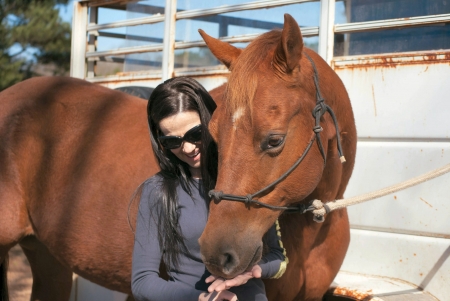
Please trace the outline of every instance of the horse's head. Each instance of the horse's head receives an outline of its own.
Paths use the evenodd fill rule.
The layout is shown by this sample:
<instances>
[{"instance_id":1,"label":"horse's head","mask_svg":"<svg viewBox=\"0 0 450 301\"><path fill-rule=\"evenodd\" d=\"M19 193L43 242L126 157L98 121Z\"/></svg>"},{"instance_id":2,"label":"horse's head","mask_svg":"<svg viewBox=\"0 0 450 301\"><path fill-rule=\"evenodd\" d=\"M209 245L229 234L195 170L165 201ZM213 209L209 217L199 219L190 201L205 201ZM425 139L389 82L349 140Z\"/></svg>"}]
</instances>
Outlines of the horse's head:
<instances>
[{"instance_id":1,"label":"horse's head","mask_svg":"<svg viewBox=\"0 0 450 301\"><path fill-rule=\"evenodd\" d=\"M209 126L212 136L218 144L219 154L219 172L215 191L241 196L252 194L272 183L292 167L303 153L314 136L315 119L312 114L317 99L313 68L305 53L306 52L317 61L319 57L311 51L304 49L302 36L297 23L291 16L286 14L283 31L275 30L262 35L242 50L206 35L202 30L199 31L213 54L231 70L227 88L213 116ZM229 278L241 273L253 265L260 259L262 252L262 237L283 211L271 209L252 204L215 199L211 204L208 222L200 240L201 252L208 269L214 274ZM324 168L324 158L317 144L313 143L300 165L282 181L273 187L253 198L261 202L273 206L285 206L299 202L312 193L317 186L322 176ZM320 135L324 152L327 153L329 141L337 135L331 117L327 114L321 117L320 124L323 129ZM319 71L326 64L322 61L318 67ZM321 78L323 86L328 79Z\"/></svg>"}]
</instances>

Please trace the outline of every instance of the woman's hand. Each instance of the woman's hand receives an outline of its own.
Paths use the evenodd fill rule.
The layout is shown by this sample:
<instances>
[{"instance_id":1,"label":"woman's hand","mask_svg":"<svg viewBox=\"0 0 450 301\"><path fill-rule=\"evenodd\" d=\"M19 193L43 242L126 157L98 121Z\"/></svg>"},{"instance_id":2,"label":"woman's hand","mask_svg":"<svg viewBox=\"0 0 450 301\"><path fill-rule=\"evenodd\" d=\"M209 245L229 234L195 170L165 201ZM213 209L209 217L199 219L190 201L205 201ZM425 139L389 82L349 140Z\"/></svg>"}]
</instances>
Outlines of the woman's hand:
<instances>
[{"instance_id":1,"label":"woman's hand","mask_svg":"<svg viewBox=\"0 0 450 301\"><path fill-rule=\"evenodd\" d=\"M203 293L199 295L198 301L238 301L237 296L233 293L229 291L225 290L218 292Z\"/></svg>"},{"instance_id":2,"label":"woman's hand","mask_svg":"<svg viewBox=\"0 0 450 301\"><path fill-rule=\"evenodd\" d=\"M250 271L242 273L234 278L230 279L226 279L212 275L205 279L205 283L213 283L209 286L208 291L211 292L215 291L218 292L223 291L235 286L239 286L244 284L252 278L260 278L262 271L260 265L255 265Z\"/></svg>"}]
</instances>

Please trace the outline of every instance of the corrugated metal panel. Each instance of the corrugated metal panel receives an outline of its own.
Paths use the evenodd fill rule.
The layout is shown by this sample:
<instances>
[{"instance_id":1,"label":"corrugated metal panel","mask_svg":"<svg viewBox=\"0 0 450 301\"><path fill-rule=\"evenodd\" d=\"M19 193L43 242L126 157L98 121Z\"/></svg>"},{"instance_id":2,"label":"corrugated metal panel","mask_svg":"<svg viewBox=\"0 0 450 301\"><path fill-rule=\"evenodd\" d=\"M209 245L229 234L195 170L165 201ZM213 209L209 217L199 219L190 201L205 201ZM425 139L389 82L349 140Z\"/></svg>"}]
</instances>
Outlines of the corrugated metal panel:
<instances>
[{"instance_id":1,"label":"corrugated metal panel","mask_svg":"<svg viewBox=\"0 0 450 301\"><path fill-rule=\"evenodd\" d=\"M450 173L409 189L349 208L352 226L357 228L430 236L450 238L450 222L448 217L450 210L449 191ZM449 163L450 159L450 142L384 141L370 142L364 141L358 143L356 164L350 184L346 192L346 196L353 196L365 192L369 192L398 183Z\"/></svg>"},{"instance_id":2,"label":"corrugated metal panel","mask_svg":"<svg viewBox=\"0 0 450 301\"><path fill-rule=\"evenodd\" d=\"M74 274L73 278L71 295L68 301L91 301L95 300L102 301L127 301L128 295L115 291L110 290L95 284L79 276Z\"/></svg>"},{"instance_id":3,"label":"corrugated metal panel","mask_svg":"<svg viewBox=\"0 0 450 301\"><path fill-rule=\"evenodd\" d=\"M444 301L449 300L450 292L450 259L450 239L419 236L391 233L353 229L351 231L351 243L347 255L341 268L342 271L400 279L408 282L420 288L434 296L439 300ZM383 222L382 217L379 222Z\"/></svg>"},{"instance_id":4,"label":"corrugated metal panel","mask_svg":"<svg viewBox=\"0 0 450 301\"><path fill-rule=\"evenodd\" d=\"M123 76L117 79L117 75L111 78L107 77L98 77L94 79L90 80L91 81L113 89L120 87L128 86L132 86L155 87L162 82L161 75L159 74L152 75L150 74L146 74L124 73ZM186 74L182 71L179 73L175 72L175 76L180 76L185 75L194 78L206 88L204 89L210 90L214 88L219 86L227 81L227 72L221 74L216 71L212 72L214 74L210 75L206 70L200 73L191 73L185 70Z\"/></svg>"},{"instance_id":5,"label":"corrugated metal panel","mask_svg":"<svg viewBox=\"0 0 450 301\"><path fill-rule=\"evenodd\" d=\"M337 58L333 63L335 69L347 88L353 105L359 139L354 173L345 196L351 196L375 190L408 179L449 163L450 159L450 128L448 118L450 104L447 100L450 90L448 79L450 75L449 52L434 53L415 53L396 55L384 55L361 58ZM448 183L450 175L446 175L393 195L348 208L352 231L351 243L342 270L401 279L410 282L435 296L440 300L447 300L450 295L450 263L447 259L450 255L450 222L448 215L450 208Z\"/></svg>"},{"instance_id":6,"label":"corrugated metal panel","mask_svg":"<svg viewBox=\"0 0 450 301\"><path fill-rule=\"evenodd\" d=\"M450 93L450 86L447 81L450 76L450 52L440 54L430 53L402 55L397 57L385 55L364 59L351 59L347 65L344 59L335 63L335 70L343 81L349 93L355 113L358 134L359 138L384 138L433 139L450 139L450 126L444 126L450 111L450 103L444 100Z\"/></svg>"},{"instance_id":7,"label":"corrugated metal panel","mask_svg":"<svg viewBox=\"0 0 450 301\"><path fill-rule=\"evenodd\" d=\"M403 18L383 20L379 21L363 22L358 22L343 24L339 24L335 25L335 33L345 33L358 32L372 30L377 30L389 28L402 28L414 26L421 26L426 25L446 23L450 22L450 14L442 14L440 15L423 16L417 17Z\"/></svg>"},{"instance_id":8,"label":"corrugated metal panel","mask_svg":"<svg viewBox=\"0 0 450 301\"><path fill-rule=\"evenodd\" d=\"M347 297L352 300L367 301L434 301L438 300L431 295L424 292L415 285L402 280L385 277L379 277L346 272L340 272L331 286L329 291L323 301L331 301L336 300L328 297L329 295Z\"/></svg>"}]
</instances>

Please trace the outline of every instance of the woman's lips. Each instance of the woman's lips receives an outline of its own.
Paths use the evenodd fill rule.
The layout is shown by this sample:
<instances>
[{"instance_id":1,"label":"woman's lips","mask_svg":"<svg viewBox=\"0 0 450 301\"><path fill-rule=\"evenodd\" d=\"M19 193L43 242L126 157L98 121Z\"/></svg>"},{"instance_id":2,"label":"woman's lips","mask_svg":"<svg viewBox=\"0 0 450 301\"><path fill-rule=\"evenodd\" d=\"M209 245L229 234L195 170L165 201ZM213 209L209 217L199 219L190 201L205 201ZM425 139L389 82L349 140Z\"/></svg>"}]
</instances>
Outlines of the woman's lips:
<instances>
[{"instance_id":1,"label":"woman's lips","mask_svg":"<svg viewBox=\"0 0 450 301\"><path fill-rule=\"evenodd\" d=\"M197 157L200 153L199 149L198 151L197 151L191 155L185 155L188 157L192 159L196 159Z\"/></svg>"}]
</instances>

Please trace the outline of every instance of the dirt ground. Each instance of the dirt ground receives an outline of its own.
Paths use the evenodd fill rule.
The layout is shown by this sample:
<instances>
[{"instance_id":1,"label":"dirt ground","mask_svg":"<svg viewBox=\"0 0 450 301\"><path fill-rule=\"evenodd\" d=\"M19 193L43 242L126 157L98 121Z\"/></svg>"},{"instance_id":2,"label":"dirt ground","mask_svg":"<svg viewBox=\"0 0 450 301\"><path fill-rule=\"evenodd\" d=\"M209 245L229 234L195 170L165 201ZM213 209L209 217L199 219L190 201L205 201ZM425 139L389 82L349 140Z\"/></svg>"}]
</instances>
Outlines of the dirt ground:
<instances>
[{"instance_id":1,"label":"dirt ground","mask_svg":"<svg viewBox=\"0 0 450 301\"><path fill-rule=\"evenodd\" d=\"M8 279L9 297L11 301L29 301L30 299L32 283L32 276L30 266L27 259L19 245L17 245L10 250L9 255ZM130 295L126 301L135 301ZM116 296L112 300L119 300Z\"/></svg>"},{"instance_id":2,"label":"dirt ground","mask_svg":"<svg viewBox=\"0 0 450 301\"><path fill-rule=\"evenodd\" d=\"M11 301L28 301L30 297L31 292L32 280L32 276L30 267L28 262L19 245L17 245L10 250L9 255L8 281L9 293Z\"/></svg>"}]
</instances>

